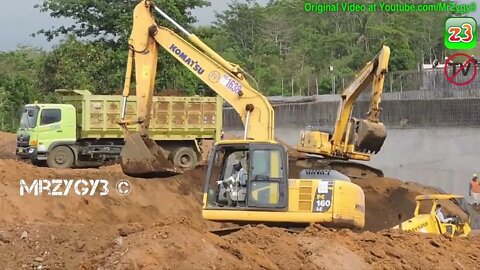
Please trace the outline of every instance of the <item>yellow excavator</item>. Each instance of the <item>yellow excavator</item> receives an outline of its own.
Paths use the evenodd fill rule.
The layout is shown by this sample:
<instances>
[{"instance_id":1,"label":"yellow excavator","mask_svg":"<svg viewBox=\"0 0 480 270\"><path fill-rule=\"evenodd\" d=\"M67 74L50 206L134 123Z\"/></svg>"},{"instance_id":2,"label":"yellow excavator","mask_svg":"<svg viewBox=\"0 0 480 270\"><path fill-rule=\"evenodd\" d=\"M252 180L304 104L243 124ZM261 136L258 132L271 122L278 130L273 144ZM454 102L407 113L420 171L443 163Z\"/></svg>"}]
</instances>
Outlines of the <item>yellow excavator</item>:
<instances>
[{"instance_id":1,"label":"yellow excavator","mask_svg":"<svg viewBox=\"0 0 480 270\"><path fill-rule=\"evenodd\" d=\"M344 175L332 170L303 170L297 179L289 179L288 156L285 146L274 141L274 111L267 98L249 84L246 79L247 73L238 66L227 61L207 46L196 36L186 31L151 1L143 0L135 7L133 27L129 43L130 49L124 96L126 102L130 81L129 77L134 59L136 75L136 94L139 101L139 115L142 134L131 134L127 131L126 145L131 144L122 150L122 169L128 173L139 174L136 170L140 167L140 173L173 174L180 172L170 166L163 167L165 160L157 146L153 145L146 135L148 131L148 121L154 82L158 47L162 47L233 107L240 116L245 128L244 138L235 140L223 140L215 143L210 153L204 191L202 216L206 219L221 222L279 224L283 226L302 227L311 223L320 223L328 225L355 228L363 228L365 221L365 200L363 190ZM153 15L153 9L185 35L188 41L169 29L156 24Z\"/></svg>"},{"instance_id":2,"label":"yellow excavator","mask_svg":"<svg viewBox=\"0 0 480 270\"><path fill-rule=\"evenodd\" d=\"M297 160L297 166L310 168L325 169L334 169L354 178L361 178L372 175L383 176L383 172L368 165L348 160L369 161L372 154L376 154L381 149L386 137L386 129L379 119L381 97L385 78L388 68L390 50L389 46L384 46L381 50L357 75L353 82L343 91L337 113L335 128L331 131L314 127L301 131L296 150L306 156ZM352 112L355 101L371 82L372 86L372 95L370 107L366 119L357 119L352 117Z\"/></svg>"}]
</instances>

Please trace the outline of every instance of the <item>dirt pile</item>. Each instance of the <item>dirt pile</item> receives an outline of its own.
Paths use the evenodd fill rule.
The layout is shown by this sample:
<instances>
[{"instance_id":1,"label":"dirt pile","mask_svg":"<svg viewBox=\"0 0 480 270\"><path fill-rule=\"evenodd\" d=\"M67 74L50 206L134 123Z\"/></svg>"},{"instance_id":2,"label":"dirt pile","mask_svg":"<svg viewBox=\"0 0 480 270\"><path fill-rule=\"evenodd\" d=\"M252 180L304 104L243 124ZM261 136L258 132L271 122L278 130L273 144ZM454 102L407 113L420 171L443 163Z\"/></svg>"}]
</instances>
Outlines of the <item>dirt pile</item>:
<instances>
[{"instance_id":1,"label":"dirt pile","mask_svg":"<svg viewBox=\"0 0 480 270\"><path fill-rule=\"evenodd\" d=\"M0 265L5 269L29 269L40 266L44 269L262 269L430 269L441 265L448 269L475 269L480 240L478 236L468 239L458 239L448 240L442 237L401 233L382 230L398 224L398 212L409 217L413 214L414 197L429 190L416 185L403 183L397 180L380 178L357 181L366 190L367 228L375 232L354 233L348 230L337 231L314 225L301 234L292 234L278 228L268 228L264 226L247 227L235 233L222 237L209 233L210 229L220 228L220 224L207 222L201 217L201 202L205 169L201 168L167 179L137 179L125 176L118 165L92 169L60 170L39 167L9 159L0 159ZM20 178L30 185L36 179L104 179L109 181L109 195L100 197L101 185L93 196L79 196L74 193L73 186L68 196L48 196L44 191L40 197L32 194L19 195ZM128 179L132 186L131 192L125 196L118 194L114 185L121 179Z\"/></svg>"},{"instance_id":2,"label":"dirt pile","mask_svg":"<svg viewBox=\"0 0 480 270\"><path fill-rule=\"evenodd\" d=\"M109 224L135 222L150 223L171 215L195 216L199 221L204 222L198 214L200 213L201 197L200 187L203 180L199 171L193 171L189 174L164 181L128 178L122 173L119 165L106 167L99 169L86 169L66 170L36 167L32 165L12 160L0 160L0 206L1 211L0 222L45 222L72 223L99 222ZM99 183L93 196L80 196L74 193L74 186L71 187L68 196L48 196L45 191L39 196L29 194L19 195L20 179L23 179L27 185L31 185L35 179L72 179L99 180L104 179L109 181L109 192L107 196L99 196L100 193L105 187ZM132 190L128 197L119 195L115 189L115 184L122 179L127 179L132 184ZM64 191L66 186L61 186L58 191Z\"/></svg>"},{"instance_id":3,"label":"dirt pile","mask_svg":"<svg viewBox=\"0 0 480 270\"><path fill-rule=\"evenodd\" d=\"M15 152L16 144L16 135L13 133L8 133L0 131L0 158L6 159L7 158L16 158Z\"/></svg>"},{"instance_id":4,"label":"dirt pile","mask_svg":"<svg viewBox=\"0 0 480 270\"><path fill-rule=\"evenodd\" d=\"M415 196L423 194L434 194L438 193L436 189L431 187L425 187L409 182L407 183L394 179L382 177L371 177L371 178L360 180L353 180L357 185L361 186L365 194L366 221L365 230L372 231L377 231L393 227L399 224L399 215L401 215L401 220L404 221L412 217L416 206ZM469 217L452 202L448 201L442 202L444 210L446 214L455 215L459 216L461 220L466 221ZM424 213L430 211L431 203L426 203L421 205L421 211Z\"/></svg>"},{"instance_id":5,"label":"dirt pile","mask_svg":"<svg viewBox=\"0 0 480 270\"><path fill-rule=\"evenodd\" d=\"M391 231L355 233L348 230L334 231L314 225L301 234L292 234L278 228L268 228L263 226L247 227L235 233L222 237L208 233L189 218L181 217L171 217L147 226L142 224L129 224L105 226L101 224L32 224L3 226L0 235L0 263L8 269L29 268L41 265L45 269L219 269L223 268L248 269L434 269L441 265L445 269L477 269L477 254L480 247L478 236L468 239L456 239L450 240L440 236L410 234Z\"/></svg>"},{"instance_id":6,"label":"dirt pile","mask_svg":"<svg viewBox=\"0 0 480 270\"><path fill-rule=\"evenodd\" d=\"M317 252L322 250L321 246L340 247L348 247L349 251L357 255L353 259L363 258L356 264L352 264L346 269L438 269L439 266L443 269L478 269L478 248L480 248L479 237L475 236L469 239L464 238L448 239L442 236L422 234L407 233L391 230L385 230L376 233L368 232L364 232L360 234L353 233L348 230L342 230L338 231L327 229L314 225L301 234L300 241L312 247L318 247ZM346 256L342 256L338 259L345 260ZM324 258L329 259L327 254Z\"/></svg>"}]
</instances>

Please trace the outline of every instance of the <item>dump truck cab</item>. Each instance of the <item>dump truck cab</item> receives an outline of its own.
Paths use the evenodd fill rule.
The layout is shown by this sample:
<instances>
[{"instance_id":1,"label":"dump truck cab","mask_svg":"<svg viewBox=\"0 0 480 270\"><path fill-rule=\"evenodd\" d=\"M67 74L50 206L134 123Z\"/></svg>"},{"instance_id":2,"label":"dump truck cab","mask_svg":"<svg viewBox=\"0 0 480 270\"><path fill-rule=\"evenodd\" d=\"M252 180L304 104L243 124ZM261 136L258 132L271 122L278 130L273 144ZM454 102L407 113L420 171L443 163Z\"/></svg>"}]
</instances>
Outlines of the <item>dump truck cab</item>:
<instances>
[{"instance_id":1,"label":"dump truck cab","mask_svg":"<svg viewBox=\"0 0 480 270\"><path fill-rule=\"evenodd\" d=\"M38 161L46 160L48 151L54 148L58 145L63 144L75 143L76 139L76 110L71 104L26 104L21 117L19 128L17 132L17 143L16 154L21 158L28 158L35 162Z\"/></svg>"},{"instance_id":2,"label":"dump truck cab","mask_svg":"<svg viewBox=\"0 0 480 270\"><path fill-rule=\"evenodd\" d=\"M445 216L453 220L445 224L441 221L436 214L436 206L442 202L440 201L446 201L451 200L464 211L468 214L461 206L456 199L460 199L464 197L459 195L439 194L429 194L427 195L420 195L416 197L416 206L414 214L414 217L392 228L395 229L399 229L404 231L446 235L446 236L451 237L457 236L466 237L471 231L469 223L469 217L467 221L463 221L457 216ZM429 203L428 211L423 211L425 206L424 203Z\"/></svg>"}]
</instances>

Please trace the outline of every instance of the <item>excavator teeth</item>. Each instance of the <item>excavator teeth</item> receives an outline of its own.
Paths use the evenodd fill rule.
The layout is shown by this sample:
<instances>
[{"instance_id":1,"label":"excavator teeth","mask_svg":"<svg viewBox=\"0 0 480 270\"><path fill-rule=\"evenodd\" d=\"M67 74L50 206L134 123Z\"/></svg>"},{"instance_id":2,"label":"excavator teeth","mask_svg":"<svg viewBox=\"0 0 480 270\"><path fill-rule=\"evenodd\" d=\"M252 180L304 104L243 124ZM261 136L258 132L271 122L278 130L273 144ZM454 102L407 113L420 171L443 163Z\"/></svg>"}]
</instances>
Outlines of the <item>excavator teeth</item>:
<instances>
[{"instance_id":1,"label":"excavator teeth","mask_svg":"<svg viewBox=\"0 0 480 270\"><path fill-rule=\"evenodd\" d=\"M142 138L139 134L135 133L136 134L128 134L125 138L125 144L122 149L121 156L120 154L122 171L127 175L134 177L150 178L157 177L162 178L177 175L182 173L179 169L175 168L167 159L164 151L156 142L149 138Z\"/></svg>"}]
</instances>

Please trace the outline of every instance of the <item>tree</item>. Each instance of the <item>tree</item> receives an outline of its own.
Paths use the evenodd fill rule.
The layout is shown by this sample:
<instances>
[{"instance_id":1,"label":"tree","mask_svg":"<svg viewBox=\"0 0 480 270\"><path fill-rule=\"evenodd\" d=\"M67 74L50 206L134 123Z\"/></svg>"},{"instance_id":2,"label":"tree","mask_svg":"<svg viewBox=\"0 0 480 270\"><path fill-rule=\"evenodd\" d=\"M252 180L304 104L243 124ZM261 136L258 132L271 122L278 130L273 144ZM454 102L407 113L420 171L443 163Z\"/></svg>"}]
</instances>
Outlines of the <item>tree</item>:
<instances>
[{"instance_id":1,"label":"tree","mask_svg":"<svg viewBox=\"0 0 480 270\"><path fill-rule=\"evenodd\" d=\"M69 26L61 26L52 30L42 29L36 33L44 35L50 41L55 37L61 35L70 34L80 38L87 38L91 40L103 40L118 45L123 45L126 41L129 35L133 17L133 10L138 1L128 0L115 0L103 1L81 0L74 1L68 0L42 0L41 4L34 6L44 12L49 12L51 17L58 18L67 18L75 21ZM209 6L210 2L203 0L159 0L154 3L160 7L182 25L189 25L197 21L191 14L189 10L199 7Z\"/></svg>"},{"instance_id":2,"label":"tree","mask_svg":"<svg viewBox=\"0 0 480 270\"><path fill-rule=\"evenodd\" d=\"M78 40L73 36L69 36L66 40L55 48L45 59L40 69L39 86L39 90L45 94L59 88L68 89L86 89L98 94L110 94L119 93L123 87L123 83L127 54L127 50L112 49L104 43L98 42L94 43L90 42L82 42Z\"/></svg>"},{"instance_id":3,"label":"tree","mask_svg":"<svg viewBox=\"0 0 480 270\"><path fill-rule=\"evenodd\" d=\"M8 131L15 131L18 125L19 119L19 113L24 104L33 102L38 96L36 89L38 74L38 69L45 56L45 52L37 49L26 47L19 47L16 51L5 53L0 53L0 129Z\"/></svg>"},{"instance_id":4,"label":"tree","mask_svg":"<svg viewBox=\"0 0 480 270\"><path fill-rule=\"evenodd\" d=\"M133 10L138 1L124 0L99 1L81 0L77 1L63 0L43 0L42 4L37 6L42 12L50 12L51 17L63 17L72 19L76 22L69 27L62 26L53 30L40 30L37 34L44 34L48 40L61 34L68 34L67 39L55 49L53 53L48 56L42 68L41 87L43 91L58 88L79 88L88 89L95 93L112 94L123 88L127 57L127 40L130 34L133 16ZM159 60L160 64L157 72L156 89L181 89L190 94L195 93L195 89L198 83L198 79L172 57L161 50ZM201 0L161 0L154 2L185 28L196 20L188 10L209 5L209 1ZM157 24L168 24L162 20L157 15Z\"/></svg>"}]
</instances>

